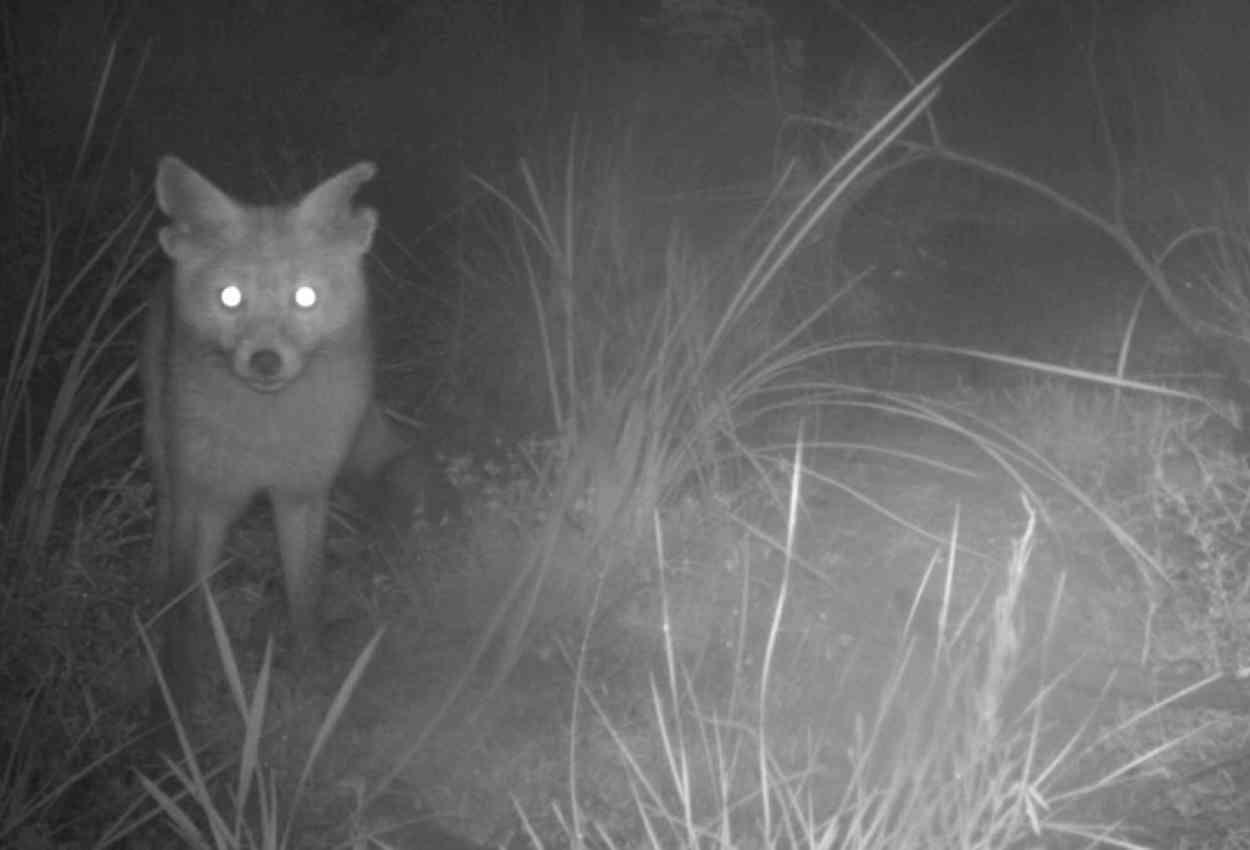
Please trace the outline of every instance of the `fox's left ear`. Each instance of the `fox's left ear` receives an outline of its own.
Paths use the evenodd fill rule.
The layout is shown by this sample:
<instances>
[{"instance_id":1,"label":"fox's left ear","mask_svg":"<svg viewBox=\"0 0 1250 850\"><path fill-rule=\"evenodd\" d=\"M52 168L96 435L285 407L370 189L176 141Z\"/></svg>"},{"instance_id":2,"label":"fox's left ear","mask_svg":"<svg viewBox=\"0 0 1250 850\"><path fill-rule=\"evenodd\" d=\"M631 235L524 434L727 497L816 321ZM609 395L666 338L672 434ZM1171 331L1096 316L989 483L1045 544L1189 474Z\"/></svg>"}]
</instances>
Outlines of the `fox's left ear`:
<instances>
[{"instance_id":1,"label":"fox's left ear","mask_svg":"<svg viewBox=\"0 0 1250 850\"><path fill-rule=\"evenodd\" d=\"M309 192L296 206L294 214L299 227L321 233L324 237L345 241L363 253L369 249L377 223L377 212L369 207L352 208L351 200L360 187L377 175L376 165L369 162L360 162L324 182Z\"/></svg>"}]
</instances>

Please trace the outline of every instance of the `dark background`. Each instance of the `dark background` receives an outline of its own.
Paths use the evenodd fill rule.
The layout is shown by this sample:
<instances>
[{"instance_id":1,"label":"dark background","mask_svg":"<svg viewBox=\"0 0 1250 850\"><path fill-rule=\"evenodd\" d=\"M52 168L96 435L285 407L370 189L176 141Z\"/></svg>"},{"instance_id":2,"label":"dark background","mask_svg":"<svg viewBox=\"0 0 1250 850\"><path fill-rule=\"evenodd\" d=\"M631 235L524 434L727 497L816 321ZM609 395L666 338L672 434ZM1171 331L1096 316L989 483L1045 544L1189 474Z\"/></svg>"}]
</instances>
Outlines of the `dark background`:
<instances>
[{"instance_id":1,"label":"dark background","mask_svg":"<svg viewBox=\"0 0 1250 850\"><path fill-rule=\"evenodd\" d=\"M15 197L32 183L55 189L91 172L98 202L125 205L145 198L157 157L174 152L234 195L256 201L287 199L357 159L375 160L382 171L363 196L382 211L380 314L388 351L401 351L423 406L440 381L483 398L476 412L542 419L539 366L498 344L529 326L516 320L527 304L501 293L465 300L464 214L485 203L474 175L513 193L523 158L540 179L562 174L571 137L585 161L629 157L628 191L652 206L644 216L662 231L676 223L708 245L721 244L757 208L785 159L799 149L788 136L800 114L864 126L908 89L908 80L863 30L870 27L913 75L923 75L1002 7L996 2L762 2L755 5L544 2L372 2L293 0L162 3L17 2L4 6L4 140L13 172L3 178ZM1138 234L1176 232L1177 210L1198 208L1215 178L1240 186L1247 135L1245 96L1250 6L1239 0L1080 2L1024 2L947 75L936 109L946 143L1020 169L1105 209L1118 167ZM1126 275L1098 240L977 179L922 170L874 189L848 217L840 263L925 279L893 297L923 316L878 331L1011 348L1024 317L1045 327L1037 306L1106 297L1117 310L1136 295L1135 284L1091 294L1087 276L1060 275L1075 291L1064 293L1049 267L1030 275L1019 270L1079 258L1112 278ZM994 311L969 321L969 305L1027 305L1027 317ZM485 317L485 303L500 314L466 338L464 316ZM826 164L846 139L820 138ZM983 339L968 339L968 322L987 329Z\"/></svg>"}]
</instances>

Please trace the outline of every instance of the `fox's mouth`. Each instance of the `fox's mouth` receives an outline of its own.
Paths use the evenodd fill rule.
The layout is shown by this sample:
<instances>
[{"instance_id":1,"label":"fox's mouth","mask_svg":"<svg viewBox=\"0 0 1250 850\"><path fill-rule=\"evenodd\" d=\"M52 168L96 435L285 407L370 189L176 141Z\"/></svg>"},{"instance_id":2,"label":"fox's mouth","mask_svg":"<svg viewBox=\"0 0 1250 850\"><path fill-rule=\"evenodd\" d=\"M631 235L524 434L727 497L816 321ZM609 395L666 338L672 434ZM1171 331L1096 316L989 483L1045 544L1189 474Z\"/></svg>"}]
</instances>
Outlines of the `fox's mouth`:
<instances>
[{"instance_id":1,"label":"fox's mouth","mask_svg":"<svg viewBox=\"0 0 1250 850\"><path fill-rule=\"evenodd\" d=\"M247 384L258 392L267 393L274 393L279 391L285 387L288 383L287 379L280 377L265 378L252 375L247 375L244 379Z\"/></svg>"}]
</instances>

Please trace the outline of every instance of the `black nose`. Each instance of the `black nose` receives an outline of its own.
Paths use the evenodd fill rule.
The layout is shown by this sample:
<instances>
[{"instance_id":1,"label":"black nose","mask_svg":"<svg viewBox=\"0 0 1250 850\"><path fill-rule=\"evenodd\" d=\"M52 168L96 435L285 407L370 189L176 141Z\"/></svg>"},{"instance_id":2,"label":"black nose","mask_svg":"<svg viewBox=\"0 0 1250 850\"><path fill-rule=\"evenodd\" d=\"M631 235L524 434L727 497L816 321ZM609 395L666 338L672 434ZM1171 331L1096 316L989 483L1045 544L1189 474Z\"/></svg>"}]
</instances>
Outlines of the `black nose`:
<instances>
[{"instance_id":1,"label":"black nose","mask_svg":"<svg viewBox=\"0 0 1250 850\"><path fill-rule=\"evenodd\" d=\"M282 360L278 352L271 349L262 349L252 354L249 364L252 373L258 377L266 379L273 378L281 372Z\"/></svg>"}]
</instances>

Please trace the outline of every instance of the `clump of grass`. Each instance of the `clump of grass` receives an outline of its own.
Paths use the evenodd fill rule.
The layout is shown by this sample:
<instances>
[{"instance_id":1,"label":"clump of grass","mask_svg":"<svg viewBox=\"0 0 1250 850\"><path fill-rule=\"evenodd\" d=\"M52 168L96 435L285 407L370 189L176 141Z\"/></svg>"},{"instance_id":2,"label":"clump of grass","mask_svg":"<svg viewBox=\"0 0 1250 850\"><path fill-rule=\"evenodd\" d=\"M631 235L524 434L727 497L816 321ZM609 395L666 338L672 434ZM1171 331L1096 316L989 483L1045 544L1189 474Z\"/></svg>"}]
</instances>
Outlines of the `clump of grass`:
<instances>
[{"instance_id":1,"label":"clump of grass","mask_svg":"<svg viewBox=\"0 0 1250 850\"><path fill-rule=\"evenodd\" d=\"M1030 648L1052 632L1064 589L1058 584L1043 635L1026 633L1019 610L1038 528L1033 510L992 585L992 600L983 617L957 616L950 593L959 541L957 521L947 543L948 559L931 578L945 588L930 651L922 653L916 634L904 642L876 702L875 713L856 719L854 738L842 754L814 743L791 758L782 757L796 740L823 741L822 729L795 730L792 717L774 721L773 689L779 637L795 592L793 544L798 532L802 451L795 458L781 557L782 569L763 646L752 648L762 658L752 700L742 698L738 687L724 705L701 704L669 640L660 677L651 679L651 720L659 741L659 759L648 758L589 690L578 692L616 743L634 805L630 825L602 822L578 795L576 743L570 755L573 795L562 817L569 846L701 847L906 848L1002 848L1030 841L1077 840L1133 848L1146 846L1127 837L1121 824L1084 814L1130 770L1142 767L1147 757L1103 769L1100 773L1077 772L1083 757L1098 748L1082 731L1056 738L1047 717L1047 697L1060 683L1062 674L1037 679ZM521 816L536 847L546 846L522 810ZM657 524L656 550L664 572L664 543ZM1160 744L1156 755L1177 742ZM673 628L665 613L665 634Z\"/></svg>"},{"instance_id":2,"label":"clump of grass","mask_svg":"<svg viewBox=\"0 0 1250 850\"><path fill-rule=\"evenodd\" d=\"M141 516L143 492L125 471L106 485L100 469L133 460L134 404L126 396L134 370L130 339L141 308L132 294L140 285L153 250L146 237L151 205L142 197L106 203L103 188L111 168L104 104L119 76L115 44L104 55L91 109L73 161L45 171L29 167L32 150L44 153L46 142L11 98L3 101L0 159L8 186L3 213L9 225L0 241L0 263L5 267L4 308L0 313L0 574L0 691L18 698L5 701L0 713L0 843L9 846L25 841L71 842L95 833L108 805L123 796L113 763L134 742L134 731L121 716L136 680L128 663L139 655L132 636L131 599L121 592L134 575L128 526Z\"/></svg>"},{"instance_id":3,"label":"clump of grass","mask_svg":"<svg viewBox=\"0 0 1250 850\"><path fill-rule=\"evenodd\" d=\"M814 368L839 350L837 344L813 344L805 331L849 294L853 284L830 291L822 305L790 326L776 327L774 307L783 269L827 212L846 196L863 173L933 103L940 78L996 23L997 18L927 75L784 214L776 230L758 239L759 251L719 266L704 262L680 237L671 241L657 264L636 257L619 187L628 182L608 175L587 188L584 176L593 169L579 157L574 137L559 177L545 185L526 163L521 168L522 191L517 197L481 180L478 185L504 207L513 236L499 252L512 260L511 287L523 282L539 337L545 395L556 435L533 474L542 509L522 551L506 553L507 582L468 666L476 668L493 649L496 686L513 670L535 631L540 599L575 604L597 593L605 576L643 546L652 515L693 479L745 444L737 433L739 419L750 417L776 386L808 364ZM403 763L427 744L428 731L380 782L377 793L403 771ZM468 673L450 691L430 729L459 697L468 681ZM551 592L556 571L569 574L558 595ZM591 593L564 592L579 583Z\"/></svg>"},{"instance_id":4,"label":"clump of grass","mask_svg":"<svg viewBox=\"0 0 1250 850\"><path fill-rule=\"evenodd\" d=\"M517 232L518 271L529 290L545 363L548 405L558 434L557 449L540 475L541 489L553 494L549 516L488 632L507 624L499 670L504 676L519 657L562 538L572 533L565 518L576 514L588 556L575 567L595 578L597 570L584 568L586 560L602 562L610 550L629 551L642 541L651 515L688 479L738 441L737 423L779 380L838 351L837 344L805 342L807 330L851 291L853 283L831 292L824 303L791 326L775 327L773 308L780 273L826 213L837 206L867 170L932 104L940 78L997 22L996 18L925 77L822 175L741 270L716 269L697 261L678 239L666 251L659 283L621 273L611 262L597 267L586 249L596 244L615 245L612 217L589 221L576 179L585 171L570 152L559 188L546 190L523 165L524 198L518 201L492 185L481 184L511 211ZM604 288L603 281L639 282L637 290Z\"/></svg>"},{"instance_id":5,"label":"clump of grass","mask_svg":"<svg viewBox=\"0 0 1250 850\"><path fill-rule=\"evenodd\" d=\"M260 746L269 731L266 714L269 703L273 650L272 641L268 644L250 697L222 618L210 593L206 595L212 629L234 706L242 725L242 739L236 757L211 766L204 764L158 670L158 683L171 714L181 760L176 762L166 757L164 775L154 779L144 774L140 779L142 788L155 807L127 812L115 825L106 844L126 837L157 814L186 846L224 850L275 850L302 845L303 839L296 834L296 814L318 760L377 649L381 634L377 634L361 651L342 682L312 738L299 775L289 793L280 793L274 774L263 766ZM220 780L234 763L234 782L224 793ZM156 652L147 644L149 659L156 665ZM366 841L368 836L356 836L354 840Z\"/></svg>"},{"instance_id":6,"label":"clump of grass","mask_svg":"<svg viewBox=\"0 0 1250 850\"><path fill-rule=\"evenodd\" d=\"M150 205L139 199L114 212L85 208L97 217L83 218L82 199L93 197L107 165L88 171L84 164L113 68L111 51L98 80L95 101L76 164L64 190L48 185L25 187L24 196L37 202L37 210L14 214L20 231L0 245L5 266L13 275L8 281L10 303L23 305L6 318L5 374L0 391L0 491L5 551L25 558L46 549L65 497L65 484L91 445L89 439L106 432L101 427L123 407L123 393L133 374L131 358L119 354L141 308L127 305L126 297L135 287L155 249L145 237L152 212Z\"/></svg>"}]
</instances>

